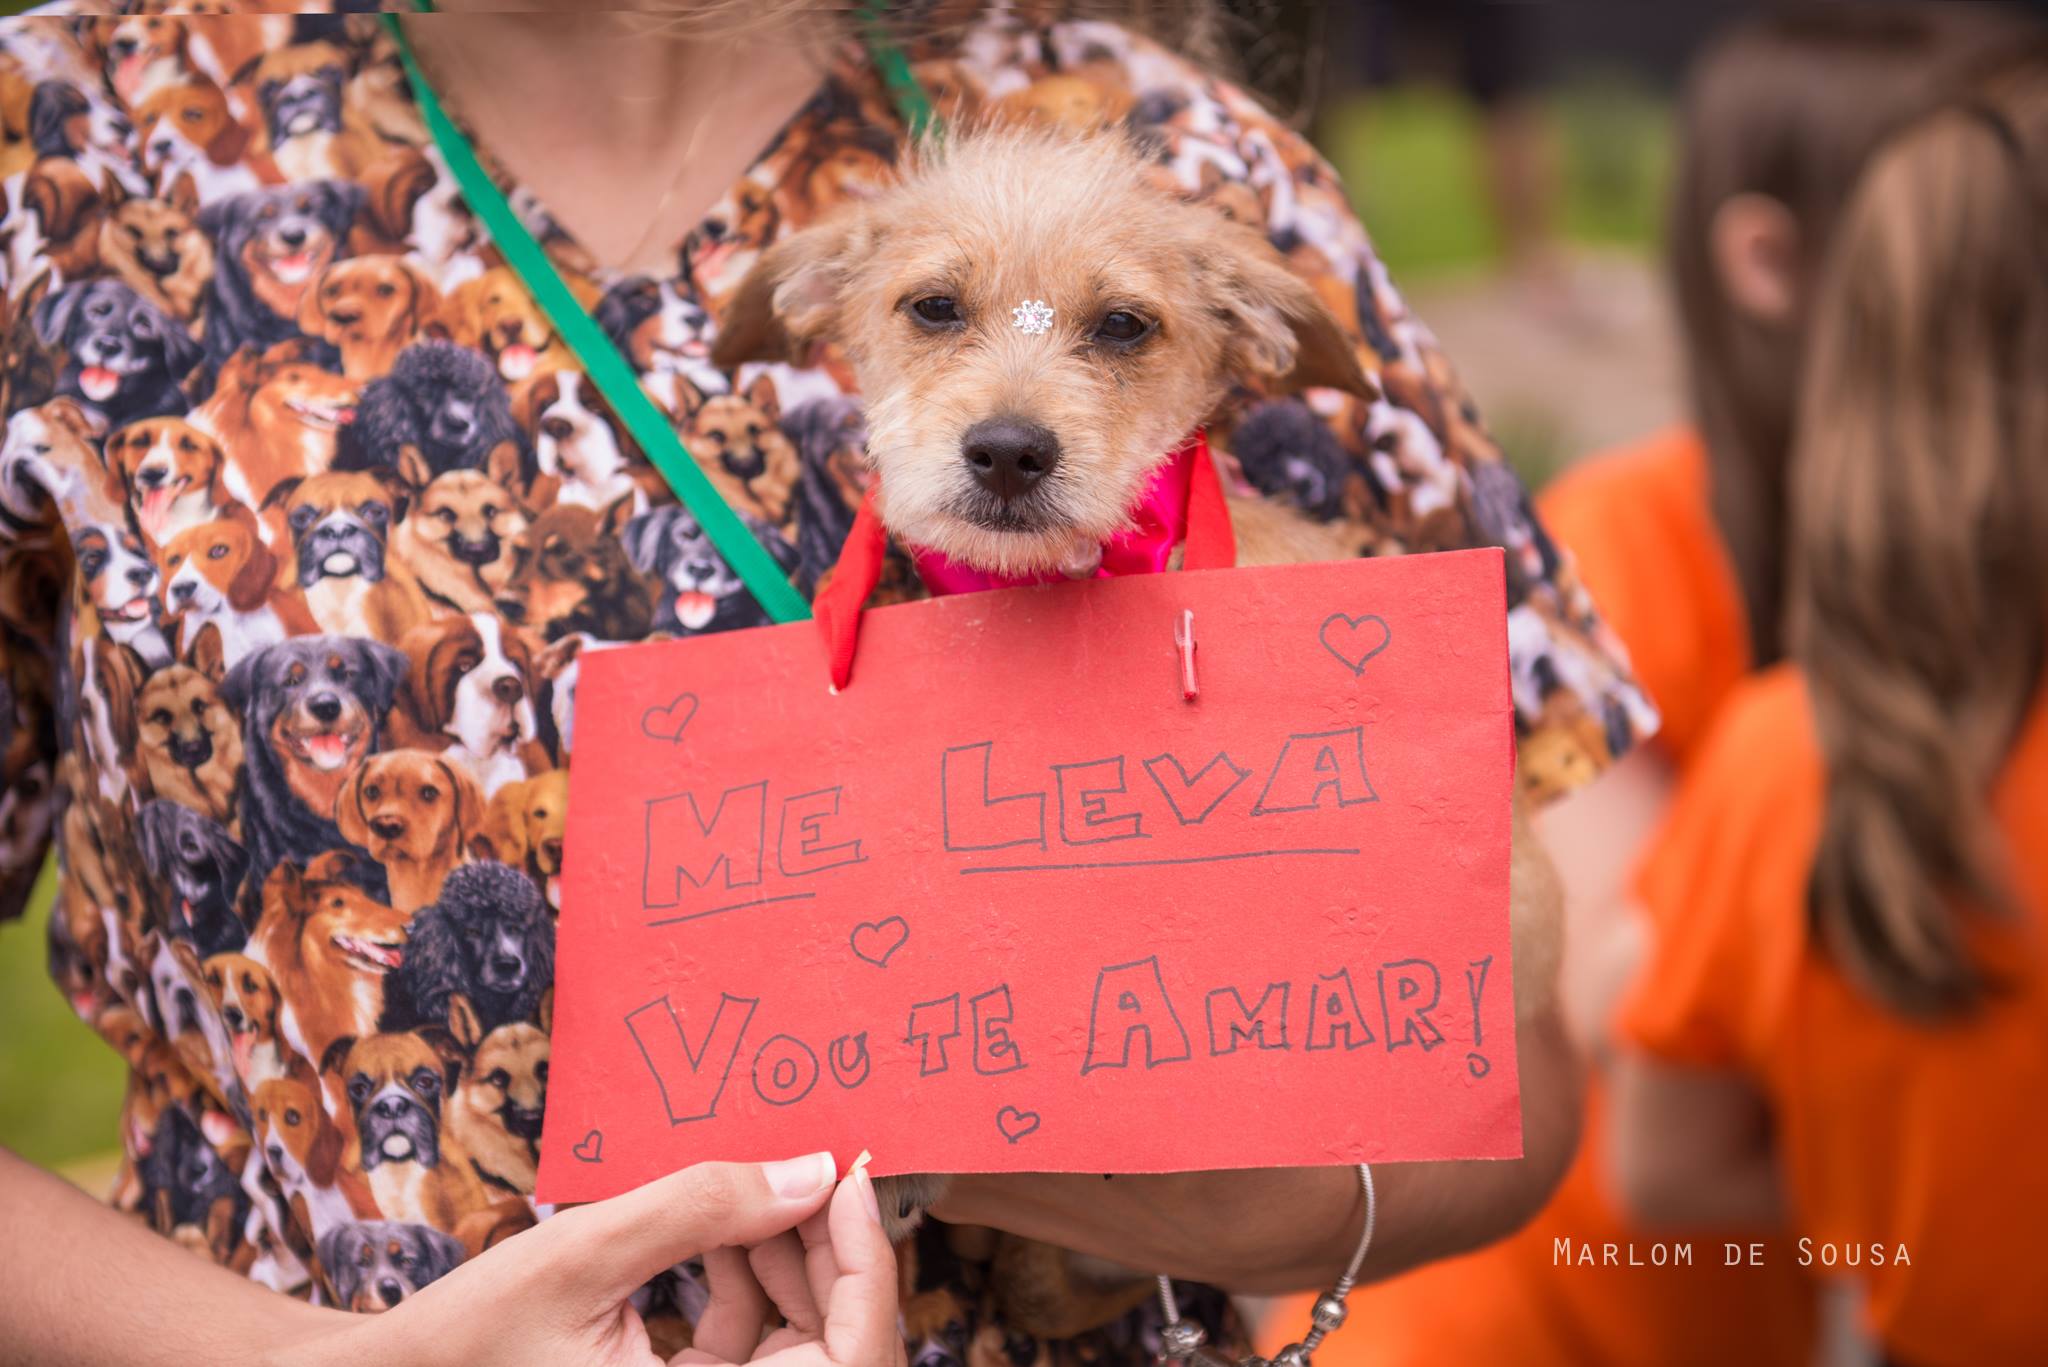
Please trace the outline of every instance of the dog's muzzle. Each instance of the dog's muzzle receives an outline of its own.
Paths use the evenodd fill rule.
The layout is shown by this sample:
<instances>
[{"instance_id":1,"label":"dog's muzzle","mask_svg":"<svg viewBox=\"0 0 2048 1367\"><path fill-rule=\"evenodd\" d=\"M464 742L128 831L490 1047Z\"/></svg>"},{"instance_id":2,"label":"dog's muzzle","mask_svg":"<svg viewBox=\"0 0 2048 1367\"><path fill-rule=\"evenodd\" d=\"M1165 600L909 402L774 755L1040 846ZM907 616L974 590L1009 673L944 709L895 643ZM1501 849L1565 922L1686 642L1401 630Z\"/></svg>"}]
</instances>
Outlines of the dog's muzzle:
<instances>
[{"instance_id":1,"label":"dog's muzzle","mask_svg":"<svg viewBox=\"0 0 2048 1367\"><path fill-rule=\"evenodd\" d=\"M412 1094L393 1083L373 1097L364 1107L358 1123L361 1139L362 1165L366 1170L385 1162L415 1162L430 1168L438 1163L438 1129L436 1119Z\"/></svg>"},{"instance_id":2,"label":"dog's muzzle","mask_svg":"<svg viewBox=\"0 0 2048 1367\"><path fill-rule=\"evenodd\" d=\"M300 585L309 588L324 578L359 576L373 583L384 578L384 544L361 520L351 513L335 511L301 535L298 549Z\"/></svg>"}]
</instances>

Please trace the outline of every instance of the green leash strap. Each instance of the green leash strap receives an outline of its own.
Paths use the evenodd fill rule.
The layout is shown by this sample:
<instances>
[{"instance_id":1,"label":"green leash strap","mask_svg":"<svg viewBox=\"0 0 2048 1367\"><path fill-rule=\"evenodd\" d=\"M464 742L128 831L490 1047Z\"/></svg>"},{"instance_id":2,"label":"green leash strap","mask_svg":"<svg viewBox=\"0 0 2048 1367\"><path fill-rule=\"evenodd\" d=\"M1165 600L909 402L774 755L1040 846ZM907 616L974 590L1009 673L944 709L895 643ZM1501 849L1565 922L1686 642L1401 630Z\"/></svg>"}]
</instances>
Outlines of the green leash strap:
<instances>
[{"instance_id":1,"label":"green leash strap","mask_svg":"<svg viewBox=\"0 0 2048 1367\"><path fill-rule=\"evenodd\" d=\"M470 207L482 221L494 243L582 363L586 372L649 458L765 612L778 623L809 619L810 606L740 516L730 507L687 451L666 414L647 396L634 370L567 286L558 271L478 161L467 139L448 117L420 69L396 15L383 15L429 130Z\"/></svg>"}]
</instances>

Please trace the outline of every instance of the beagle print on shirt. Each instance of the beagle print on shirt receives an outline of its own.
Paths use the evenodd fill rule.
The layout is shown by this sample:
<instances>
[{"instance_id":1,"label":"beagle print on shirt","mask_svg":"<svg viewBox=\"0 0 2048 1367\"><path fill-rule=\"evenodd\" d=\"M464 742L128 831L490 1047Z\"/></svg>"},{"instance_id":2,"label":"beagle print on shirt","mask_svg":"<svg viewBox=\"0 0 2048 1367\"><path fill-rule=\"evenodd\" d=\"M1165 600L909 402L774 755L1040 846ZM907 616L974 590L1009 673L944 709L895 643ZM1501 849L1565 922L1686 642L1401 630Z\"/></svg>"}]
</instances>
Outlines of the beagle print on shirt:
<instances>
[{"instance_id":1,"label":"beagle print on shirt","mask_svg":"<svg viewBox=\"0 0 2048 1367\"><path fill-rule=\"evenodd\" d=\"M0 776L0 913L17 911L53 842L64 871L50 929L52 970L67 998L130 1066L116 1203L182 1244L268 1286L357 1310L385 1309L526 1225L547 1093L554 954L579 660L610 645L759 626L762 612L649 463L469 211L425 131L378 17L152 2L66 4L0 23ZM1328 166L1246 96L1129 31L1040 8L988 17L907 54L944 115L1065 126L1122 125L1187 196L1260 227L1338 316L1383 389L1379 397L1236 395L1210 430L1223 480L1316 522L1361 556L1497 545L1507 553L1510 650L1524 784L1542 795L1571 790L1632 744L1652 720L1606 632L1434 344L1388 283ZM841 356L723 371L709 359L724 305L765 245L890 180L906 132L863 52L849 45L809 101L651 276L604 270L518 186L509 196L725 497L804 593L836 559L867 481L859 406ZM932 1224L906 1250L905 1327L916 1362L1141 1362L1156 1353L1156 1310L1073 1279L1058 1250L976 1244ZM659 1342L682 1345L705 1291L687 1267L639 1297ZM1238 1339L1222 1297L1189 1288L1182 1301L1220 1344ZM891 555L881 600L922 593L906 558Z\"/></svg>"}]
</instances>

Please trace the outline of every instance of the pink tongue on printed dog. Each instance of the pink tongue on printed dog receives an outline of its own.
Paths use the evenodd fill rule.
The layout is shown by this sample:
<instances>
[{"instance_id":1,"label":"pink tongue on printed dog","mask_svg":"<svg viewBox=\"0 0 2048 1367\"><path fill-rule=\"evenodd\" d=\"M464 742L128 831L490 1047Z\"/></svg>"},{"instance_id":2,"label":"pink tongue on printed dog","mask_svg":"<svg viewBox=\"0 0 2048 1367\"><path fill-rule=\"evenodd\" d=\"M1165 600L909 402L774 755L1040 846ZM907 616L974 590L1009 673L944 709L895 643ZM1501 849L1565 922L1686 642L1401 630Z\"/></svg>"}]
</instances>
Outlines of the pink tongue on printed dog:
<instances>
[{"instance_id":1,"label":"pink tongue on printed dog","mask_svg":"<svg viewBox=\"0 0 2048 1367\"><path fill-rule=\"evenodd\" d=\"M699 591L679 593L675 606L676 616L683 627L690 630L700 630L710 623L716 612L716 600L709 594Z\"/></svg>"},{"instance_id":2,"label":"pink tongue on printed dog","mask_svg":"<svg viewBox=\"0 0 2048 1367\"><path fill-rule=\"evenodd\" d=\"M312 759L323 768L334 768L345 760L348 746L347 737L340 735L322 735L308 738L304 745Z\"/></svg>"},{"instance_id":3,"label":"pink tongue on printed dog","mask_svg":"<svg viewBox=\"0 0 2048 1367\"><path fill-rule=\"evenodd\" d=\"M119 387L120 377L114 371L101 367L87 367L82 369L79 378L80 387L86 397L96 402L102 402L112 397Z\"/></svg>"},{"instance_id":4,"label":"pink tongue on printed dog","mask_svg":"<svg viewBox=\"0 0 2048 1367\"><path fill-rule=\"evenodd\" d=\"M515 382L528 378L537 363L537 353L533 347L523 344L515 344L505 348L499 355L499 370L504 379Z\"/></svg>"}]
</instances>

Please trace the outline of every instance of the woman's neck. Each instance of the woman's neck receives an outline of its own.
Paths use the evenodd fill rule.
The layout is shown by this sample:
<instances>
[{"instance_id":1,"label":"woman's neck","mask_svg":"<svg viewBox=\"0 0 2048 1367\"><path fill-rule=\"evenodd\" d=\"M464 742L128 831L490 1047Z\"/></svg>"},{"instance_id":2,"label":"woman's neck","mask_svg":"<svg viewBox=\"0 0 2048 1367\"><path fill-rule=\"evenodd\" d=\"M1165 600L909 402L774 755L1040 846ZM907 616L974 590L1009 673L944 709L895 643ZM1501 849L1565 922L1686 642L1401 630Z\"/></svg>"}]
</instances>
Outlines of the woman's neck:
<instances>
[{"instance_id":1,"label":"woman's neck","mask_svg":"<svg viewBox=\"0 0 2048 1367\"><path fill-rule=\"evenodd\" d=\"M715 36L664 31L659 15L586 10L541 0L528 12L465 12L487 0L444 0L437 14L407 17L405 29L436 92L487 148L602 265L639 270L674 264L673 247L744 171L773 135L812 95L828 60L820 24L803 27L785 10L738 34Z\"/></svg>"}]
</instances>

